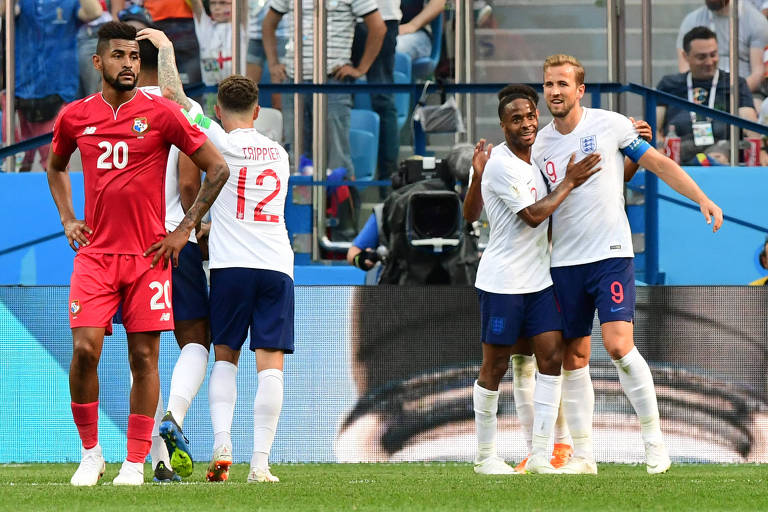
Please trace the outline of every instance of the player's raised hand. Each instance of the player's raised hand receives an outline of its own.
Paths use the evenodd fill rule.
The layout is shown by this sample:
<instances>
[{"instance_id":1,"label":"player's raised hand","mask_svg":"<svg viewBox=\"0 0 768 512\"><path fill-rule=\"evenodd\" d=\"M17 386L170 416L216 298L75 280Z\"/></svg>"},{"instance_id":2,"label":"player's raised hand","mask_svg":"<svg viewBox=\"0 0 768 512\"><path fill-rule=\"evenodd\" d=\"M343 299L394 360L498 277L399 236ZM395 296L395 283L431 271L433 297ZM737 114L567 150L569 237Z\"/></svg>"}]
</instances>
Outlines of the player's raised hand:
<instances>
[{"instance_id":1,"label":"player's raised hand","mask_svg":"<svg viewBox=\"0 0 768 512\"><path fill-rule=\"evenodd\" d=\"M721 208L708 198L706 198L700 202L700 209L706 220L707 224L712 224L712 218L714 218L713 233L717 232L723 224L723 213Z\"/></svg>"},{"instance_id":2,"label":"player's raised hand","mask_svg":"<svg viewBox=\"0 0 768 512\"><path fill-rule=\"evenodd\" d=\"M160 30L149 28L144 28L137 32L136 41L145 40L149 40L156 48L173 47L172 43L166 35Z\"/></svg>"},{"instance_id":3,"label":"player's raised hand","mask_svg":"<svg viewBox=\"0 0 768 512\"><path fill-rule=\"evenodd\" d=\"M601 158L599 154L595 153L589 155L577 163L574 163L575 157L575 153L573 153L570 158L566 170L566 175L564 179L569 181L573 184L574 188L579 186L596 173L602 169L596 165L600 162Z\"/></svg>"},{"instance_id":4,"label":"player's raised hand","mask_svg":"<svg viewBox=\"0 0 768 512\"><path fill-rule=\"evenodd\" d=\"M83 220L73 219L63 223L65 236L66 236L70 247L76 252L78 251L80 247L87 246L89 243L86 233L90 235L94 232L92 230Z\"/></svg>"},{"instance_id":5,"label":"player's raised hand","mask_svg":"<svg viewBox=\"0 0 768 512\"><path fill-rule=\"evenodd\" d=\"M630 116L629 119L633 124L634 129L637 131L639 136L648 142L651 142L652 140L653 133L650 126L646 121L642 120L636 120Z\"/></svg>"},{"instance_id":6,"label":"player's raised hand","mask_svg":"<svg viewBox=\"0 0 768 512\"><path fill-rule=\"evenodd\" d=\"M476 144L473 155L472 163L474 172L478 175L478 177L482 176L485 166L490 158L491 152L493 148L493 144L486 144L486 139L480 139L480 141Z\"/></svg>"},{"instance_id":7,"label":"player's raised hand","mask_svg":"<svg viewBox=\"0 0 768 512\"><path fill-rule=\"evenodd\" d=\"M183 230L177 229L167 235L161 240L155 243L145 251L144 256L148 256L154 252L150 268L153 268L162 258L162 269L166 268L170 259L174 268L178 267L178 256L186 244L189 238L189 234Z\"/></svg>"}]
</instances>

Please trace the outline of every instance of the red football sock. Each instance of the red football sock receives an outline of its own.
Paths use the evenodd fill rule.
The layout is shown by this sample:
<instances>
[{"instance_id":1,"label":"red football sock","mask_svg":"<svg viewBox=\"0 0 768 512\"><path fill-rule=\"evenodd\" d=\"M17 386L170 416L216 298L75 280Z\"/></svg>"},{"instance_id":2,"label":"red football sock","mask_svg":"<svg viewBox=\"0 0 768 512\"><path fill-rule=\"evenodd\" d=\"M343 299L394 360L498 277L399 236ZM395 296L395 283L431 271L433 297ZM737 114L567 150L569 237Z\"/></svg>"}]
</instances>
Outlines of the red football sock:
<instances>
[{"instance_id":1,"label":"red football sock","mask_svg":"<svg viewBox=\"0 0 768 512\"><path fill-rule=\"evenodd\" d=\"M154 419L145 415L135 414L130 414L128 418L127 435L127 461L134 463L138 462L143 463L149 453L151 445L151 436L154 424Z\"/></svg>"},{"instance_id":2,"label":"red football sock","mask_svg":"<svg viewBox=\"0 0 768 512\"><path fill-rule=\"evenodd\" d=\"M85 449L90 449L98 444L98 401L89 403L81 404L71 402L71 407L74 421L77 427L82 444Z\"/></svg>"}]
</instances>

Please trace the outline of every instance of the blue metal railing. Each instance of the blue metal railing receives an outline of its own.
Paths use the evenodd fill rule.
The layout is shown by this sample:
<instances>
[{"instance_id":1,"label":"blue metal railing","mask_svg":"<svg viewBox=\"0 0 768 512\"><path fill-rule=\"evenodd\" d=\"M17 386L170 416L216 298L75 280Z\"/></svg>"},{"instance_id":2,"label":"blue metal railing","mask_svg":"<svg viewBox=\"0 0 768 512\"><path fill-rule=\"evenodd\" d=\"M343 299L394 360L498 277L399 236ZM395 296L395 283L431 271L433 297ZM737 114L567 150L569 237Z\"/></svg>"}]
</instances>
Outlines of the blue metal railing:
<instances>
[{"instance_id":1,"label":"blue metal railing","mask_svg":"<svg viewBox=\"0 0 768 512\"><path fill-rule=\"evenodd\" d=\"M682 98L634 83L623 85L619 83L586 83L586 93L590 95L592 108L601 108L601 94L614 94L627 93L638 94L644 98L644 117L652 128L655 144L656 124L656 108L659 104L676 106L727 123L768 136L768 126L745 120L727 113L689 102ZM659 284L658 221L658 200L660 199L697 210L698 206L658 193L658 178L652 172L646 172L643 191L645 195L645 249L646 271L645 281L649 284ZM303 83L299 84L260 84L259 89L263 94L280 93L316 93L339 94L350 93L360 94L382 92L411 94L414 105L424 90L424 84L322 84ZM435 84L426 87L427 94L443 93L448 94L495 94L508 83L456 84ZM53 136L49 133L0 149L0 160L21 151L27 150L50 142ZM59 231L16 246L0 249L0 256L64 235ZM414 123L414 153L424 154L426 147L426 136L419 123ZM345 184L358 187L387 186L391 183L386 180L378 181L363 180L355 182L345 182ZM217 86L198 86L187 88L186 93L191 96L216 92ZM727 220L768 234L768 228L728 216ZM330 186L339 184L323 181L312 181L301 185ZM538 91L543 91L542 84L529 84Z\"/></svg>"}]
</instances>

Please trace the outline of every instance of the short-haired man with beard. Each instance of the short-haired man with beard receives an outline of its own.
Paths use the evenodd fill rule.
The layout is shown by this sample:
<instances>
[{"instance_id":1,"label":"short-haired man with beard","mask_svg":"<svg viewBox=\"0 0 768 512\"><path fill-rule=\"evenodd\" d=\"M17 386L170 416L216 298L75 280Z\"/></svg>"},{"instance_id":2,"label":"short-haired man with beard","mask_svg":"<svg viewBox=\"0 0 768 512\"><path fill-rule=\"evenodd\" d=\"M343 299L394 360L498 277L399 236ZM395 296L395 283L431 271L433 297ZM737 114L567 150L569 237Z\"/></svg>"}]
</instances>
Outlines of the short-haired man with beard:
<instances>
[{"instance_id":1,"label":"short-haired man with beard","mask_svg":"<svg viewBox=\"0 0 768 512\"><path fill-rule=\"evenodd\" d=\"M127 430L127 457L113 483L117 485L140 485L144 482L143 463L149 451L159 390L158 361L160 331L173 329L169 257L175 266L190 234L219 193L230 171L218 150L188 121L179 105L136 89L140 66L140 55L134 26L112 21L101 27L93 65L102 75L103 91L68 105L57 118L47 172L49 185L71 248L77 252L71 281L69 307L73 341L70 381L73 417L82 441L82 460L70 483L77 486L94 486L105 471L104 459L98 440L98 410L99 382L97 369L105 334L112 334L112 318L120 304L128 341L128 352L133 381ZM207 173L199 194L176 229L168 235L165 228L164 178L170 145L176 145ZM85 186L85 220L78 220L74 214L67 165L75 148L81 151Z\"/></svg>"},{"instance_id":2,"label":"short-haired man with beard","mask_svg":"<svg viewBox=\"0 0 768 512\"><path fill-rule=\"evenodd\" d=\"M723 222L722 211L675 162L660 154L638 135L629 119L620 114L599 109L581 107L580 103L585 91L583 67L576 58L568 55L552 55L544 62L544 96L554 120L540 131L533 152L533 160L543 172L550 186L556 187L568 177L567 163L572 154L577 153L577 161L593 153L601 156L602 170L566 198L552 216L552 240L551 273L556 294L563 313L566 345L563 361L563 407L574 444L574 457L560 469L567 473L596 474L597 470L592 451L592 418L594 406L594 393L589 374L590 338L594 313L597 307L605 347L618 371L620 383L639 418L645 447L647 471L652 474L665 472L671 464L662 436L654 386L649 366L633 344L633 326L635 296L634 255L629 224L625 213L623 192L625 155L659 177L675 190L698 204L708 224L714 216L713 231L717 231Z\"/></svg>"}]
</instances>

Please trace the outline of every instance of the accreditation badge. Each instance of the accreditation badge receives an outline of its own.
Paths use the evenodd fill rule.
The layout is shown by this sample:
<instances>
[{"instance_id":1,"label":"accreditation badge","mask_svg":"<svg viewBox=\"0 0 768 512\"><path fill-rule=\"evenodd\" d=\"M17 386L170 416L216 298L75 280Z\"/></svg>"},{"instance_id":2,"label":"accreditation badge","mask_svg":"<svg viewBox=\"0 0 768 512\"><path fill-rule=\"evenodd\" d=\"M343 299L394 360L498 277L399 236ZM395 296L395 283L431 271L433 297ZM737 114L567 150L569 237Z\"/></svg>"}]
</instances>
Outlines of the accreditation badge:
<instances>
[{"instance_id":1,"label":"accreditation badge","mask_svg":"<svg viewBox=\"0 0 768 512\"><path fill-rule=\"evenodd\" d=\"M699 121L692 123L692 128L694 143L697 146L712 146L715 142L713 132L712 123L708 121Z\"/></svg>"}]
</instances>

